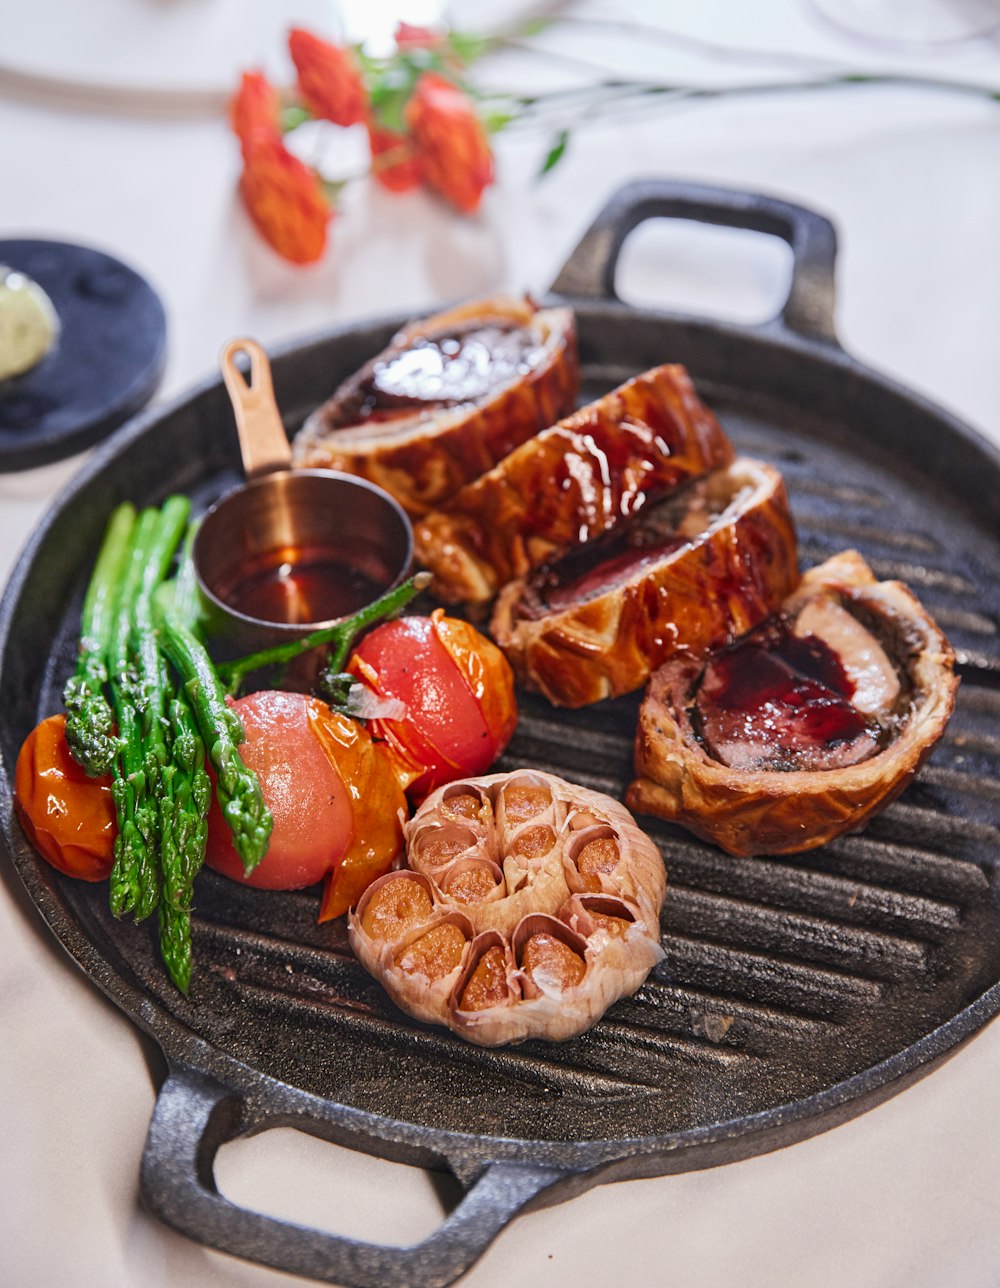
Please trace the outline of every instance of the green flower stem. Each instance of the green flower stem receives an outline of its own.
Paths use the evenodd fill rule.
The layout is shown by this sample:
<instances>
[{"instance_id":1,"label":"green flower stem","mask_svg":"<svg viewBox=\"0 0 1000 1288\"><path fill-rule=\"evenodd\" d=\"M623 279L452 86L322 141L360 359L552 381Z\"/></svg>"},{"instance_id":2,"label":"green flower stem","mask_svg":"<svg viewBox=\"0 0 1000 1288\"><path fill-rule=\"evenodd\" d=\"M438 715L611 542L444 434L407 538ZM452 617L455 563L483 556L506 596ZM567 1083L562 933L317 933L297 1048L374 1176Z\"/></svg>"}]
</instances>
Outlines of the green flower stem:
<instances>
[{"instance_id":1,"label":"green flower stem","mask_svg":"<svg viewBox=\"0 0 1000 1288\"><path fill-rule=\"evenodd\" d=\"M1000 87L945 78L891 72L838 71L810 77L717 86L703 86L617 79L606 79L596 83L530 95L490 95L484 101L506 106L512 117L510 125L535 126L543 122L550 124L557 114L575 110L591 112L598 107L604 110L609 106L684 102L828 90L853 86L888 86L923 89L967 95L994 101L1000 100Z\"/></svg>"}]
</instances>

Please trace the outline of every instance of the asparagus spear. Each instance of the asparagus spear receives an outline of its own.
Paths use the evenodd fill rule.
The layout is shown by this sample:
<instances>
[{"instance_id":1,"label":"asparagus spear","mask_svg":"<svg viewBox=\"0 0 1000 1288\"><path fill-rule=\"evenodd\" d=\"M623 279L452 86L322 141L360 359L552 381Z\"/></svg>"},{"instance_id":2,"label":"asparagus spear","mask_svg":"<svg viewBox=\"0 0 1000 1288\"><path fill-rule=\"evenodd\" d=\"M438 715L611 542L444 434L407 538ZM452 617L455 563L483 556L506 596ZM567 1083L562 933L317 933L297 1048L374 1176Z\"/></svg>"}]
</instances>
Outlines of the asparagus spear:
<instances>
[{"instance_id":1,"label":"asparagus spear","mask_svg":"<svg viewBox=\"0 0 1000 1288\"><path fill-rule=\"evenodd\" d=\"M183 864L183 879L190 886L203 861L212 788L205 762L205 747L187 696L183 692L175 695L170 707L173 761L178 773L174 796L176 807L174 830ZM156 597L157 604L165 603L180 622L197 636L201 608L191 551L198 527L196 522L189 524L175 577L161 586ZM169 591L169 598L162 598Z\"/></svg>"},{"instance_id":2,"label":"asparagus spear","mask_svg":"<svg viewBox=\"0 0 1000 1288\"><path fill-rule=\"evenodd\" d=\"M242 761L237 747L245 737L240 719L226 705L226 696L218 675L203 645L172 609L161 602L161 645L182 680L181 691L189 701L216 774L216 793L222 813L233 834L234 845L248 874L256 867L266 852L273 821L271 813L264 801L256 775Z\"/></svg>"},{"instance_id":3,"label":"asparagus spear","mask_svg":"<svg viewBox=\"0 0 1000 1288\"><path fill-rule=\"evenodd\" d=\"M186 697L182 694L174 696L169 705L171 733L171 759L161 775L160 813L162 832L161 864L163 884L159 915L161 955L174 982L182 992L187 993L192 969L192 949L190 919L194 879L203 864L207 838L207 820L211 799L211 782L205 766L205 748Z\"/></svg>"},{"instance_id":4,"label":"asparagus spear","mask_svg":"<svg viewBox=\"0 0 1000 1288\"><path fill-rule=\"evenodd\" d=\"M124 502L114 510L107 525L99 554L85 596L82 615L80 647L75 671L65 685L66 739L73 757L92 778L110 772L117 747L113 730L114 717L104 691L108 678L108 656L118 582L128 551L136 514L134 506Z\"/></svg>"},{"instance_id":5,"label":"asparagus spear","mask_svg":"<svg viewBox=\"0 0 1000 1288\"><path fill-rule=\"evenodd\" d=\"M164 777L166 835L165 852L169 849L170 861L165 857L163 863L164 882L160 921L161 953L174 981L182 991L187 992L191 969L190 909L192 904L194 879L203 864L207 839L207 822L212 790L205 759L205 747L187 698L182 691L170 703L169 713L172 732L172 758Z\"/></svg>"},{"instance_id":6,"label":"asparagus spear","mask_svg":"<svg viewBox=\"0 0 1000 1288\"><path fill-rule=\"evenodd\" d=\"M352 645L359 634L375 623L398 613L429 584L432 578L429 572L419 572L396 588L390 590L352 616L334 625L316 631L304 637L228 662L220 663L217 669L227 694L235 696L247 674L266 667L284 665L305 652L324 645L330 645L327 672L334 675L342 670Z\"/></svg>"},{"instance_id":7,"label":"asparagus spear","mask_svg":"<svg viewBox=\"0 0 1000 1288\"><path fill-rule=\"evenodd\" d=\"M168 709L171 732L171 758L162 775L161 818L163 825L163 890L159 913L161 954L175 984L186 994L193 966L190 918L194 879L203 864L207 838L207 820L211 799L211 782L205 764L205 748L186 694L182 691L174 694ZM158 613L167 605L194 633L200 610L191 552L198 524L189 524L175 577L159 586L155 598Z\"/></svg>"},{"instance_id":8,"label":"asparagus spear","mask_svg":"<svg viewBox=\"0 0 1000 1288\"><path fill-rule=\"evenodd\" d=\"M169 611L181 621L198 637L202 637L201 622L202 608L194 566L192 550L201 519L189 523L179 556L177 571L171 579L162 583L157 589L154 599L157 621L161 619Z\"/></svg>"},{"instance_id":9,"label":"asparagus spear","mask_svg":"<svg viewBox=\"0 0 1000 1288\"><path fill-rule=\"evenodd\" d=\"M159 652L153 616L153 597L156 589L164 579L178 545L183 537L190 511L190 503L185 497L171 496L156 517L156 531L151 541L132 609L132 650L136 663L142 721L143 759L147 791L151 799L156 797L158 778L168 759L167 736L167 707L170 697L168 676Z\"/></svg>"},{"instance_id":10,"label":"asparagus spear","mask_svg":"<svg viewBox=\"0 0 1000 1288\"><path fill-rule=\"evenodd\" d=\"M176 772L173 781L174 826L173 833L180 858L179 881L189 890L203 861L212 788L206 765L205 744L199 732L192 708L184 695L178 694L170 705L170 718L173 734L173 761Z\"/></svg>"},{"instance_id":11,"label":"asparagus spear","mask_svg":"<svg viewBox=\"0 0 1000 1288\"><path fill-rule=\"evenodd\" d=\"M164 578L187 525L191 505L185 497L169 497L158 516L156 534L151 544L133 609L132 651L136 661L146 798L143 808L147 840L159 859L159 922L161 955L175 983L186 993L190 981L191 961L190 916L191 886L186 874L190 859L183 851L184 838L177 835L177 775L182 752L170 736L169 709L175 699L165 661L159 652L153 618L153 596ZM195 870L203 857L204 845L202 841Z\"/></svg>"},{"instance_id":12,"label":"asparagus spear","mask_svg":"<svg viewBox=\"0 0 1000 1288\"><path fill-rule=\"evenodd\" d=\"M160 512L150 507L140 515L116 610L112 641L112 684L118 721L121 765L117 785L119 833L111 879L111 907L117 916L132 910L138 920L152 913L159 899L161 882L157 864L164 831L160 820L161 775L168 759L166 712L170 695L168 677L158 650L152 614L152 599L157 586L162 581L185 530L190 505L185 497L170 497Z\"/></svg>"},{"instance_id":13,"label":"asparagus spear","mask_svg":"<svg viewBox=\"0 0 1000 1288\"><path fill-rule=\"evenodd\" d=\"M138 704L141 699L138 678L132 664L131 643L135 603L159 526L158 511L149 508L140 514L124 564L109 645L109 676L118 731L118 754L115 761L112 792L117 814L118 829L114 845L115 860L110 879L110 905L116 918L132 910L138 920L152 913L158 899L158 882L155 859L156 829L146 799L146 776Z\"/></svg>"},{"instance_id":14,"label":"asparagus spear","mask_svg":"<svg viewBox=\"0 0 1000 1288\"><path fill-rule=\"evenodd\" d=\"M180 849L188 856L186 878L190 883L201 864L207 827L207 816L211 800L211 783L205 764L205 748L191 707L184 693L176 694L170 708L170 717L173 734L174 761L184 777L182 788L178 793L178 801L182 808L179 818ZM175 578L161 586L156 597L157 604L167 604L170 610L195 636L200 638L199 624L201 609L192 555L192 548L200 520L188 525ZM196 847L188 846L187 834L202 835L201 855L195 853Z\"/></svg>"},{"instance_id":15,"label":"asparagus spear","mask_svg":"<svg viewBox=\"0 0 1000 1288\"><path fill-rule=\"evenodd\" d=\"M172 979L182 992L187 992L191 975L190 892L182 877L186 857L179 843L177 822L178 754L175 740L171 738L169 760L159 769L156 800L159 825L159 861L161 885L161 897L157 909L161 956ZM158 657L162 672L163 691L171 709L173 705L172 693L165 663Z\"/></svg>"},{"instance_id":16,"label":"asparagus spear","mask_svg":"<svg viewBox=\"0 0 1000 1288\"><path fill-rule=\"evenodd\" d=\"M157 908L160 952L172 980L179 990L186 995L189 989L193 962L192 951L190 909L176 906L165 896Z\"/></svg>"}]
</instances>

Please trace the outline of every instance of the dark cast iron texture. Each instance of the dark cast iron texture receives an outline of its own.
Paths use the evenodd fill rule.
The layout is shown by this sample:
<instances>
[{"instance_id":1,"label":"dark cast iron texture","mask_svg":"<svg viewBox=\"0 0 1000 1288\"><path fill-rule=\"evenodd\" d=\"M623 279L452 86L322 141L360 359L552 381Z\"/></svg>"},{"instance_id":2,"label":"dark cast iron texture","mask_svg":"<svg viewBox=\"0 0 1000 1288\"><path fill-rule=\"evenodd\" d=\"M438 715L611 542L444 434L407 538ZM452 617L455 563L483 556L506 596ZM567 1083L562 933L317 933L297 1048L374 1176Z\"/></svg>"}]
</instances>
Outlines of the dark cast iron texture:
<instances>
[{"instance_id":1,"label":"dark cast iron texture","mask_svg":"<svg viewBox=\"0 0 1000 1288\"><path fill-rule=\"evenodd\" d=\"M1000 828L1000 621L999 452L949 415L860 366L836 344L833 325L835 234L827 219L775 199L658 180L629 185L603 211L555 283L577 311L586 398L662 361L682 361L740 450L776 463L787 479L806 566L853 544L881 577L900 577L914 587L955 644L963 681L949 732L914 785L866 829L798 858L735 860L666 824L641 819L662 849L670 880L662 921L665 958L634 997L618 1002L590 1032L570 1042L484 1050L404 1017L352 958L341 921L318 926L316 890L280 895L240 888L209 872L199 878L194 929L196 973L188 999L173 991L158 960L152 929L113 921L105 889L63 879L36 857L12 815L11 776L19 744L38 719L54 710L74 653L83 589L109 508L124 498L153 503L172 490L189 491L200 508L240 481L238 450L224 390L217 380L122 429L57 502L20 559L0 609L0 811L10 855L42 916L89 977L162 1047L167 1063L142 1164L141 1191L151 1210L196 1240L281 1269L344 1285L445 1285L460 1275L518 1212L566 1198L600 1182L713 1166L789 1144L855 1116L925 1074L1000 1010L1000 913L996 869ZM225 1141L283 1124L392 1160L451 1173L464 1193L436 1233L414 1247L378 1247L240 1209L216 1190L213 1157ZM782 236L793 248L792 288L780 316L759 328L625 308L614 295L615 262L628 230L647 218L679 216ZM619 797L629 778L638 695L568 714L529 697L502 766L535 765ZM338 330L274 354L275 387L289 430L386 341L399 319Z\"/></svg>"}]
</instances>

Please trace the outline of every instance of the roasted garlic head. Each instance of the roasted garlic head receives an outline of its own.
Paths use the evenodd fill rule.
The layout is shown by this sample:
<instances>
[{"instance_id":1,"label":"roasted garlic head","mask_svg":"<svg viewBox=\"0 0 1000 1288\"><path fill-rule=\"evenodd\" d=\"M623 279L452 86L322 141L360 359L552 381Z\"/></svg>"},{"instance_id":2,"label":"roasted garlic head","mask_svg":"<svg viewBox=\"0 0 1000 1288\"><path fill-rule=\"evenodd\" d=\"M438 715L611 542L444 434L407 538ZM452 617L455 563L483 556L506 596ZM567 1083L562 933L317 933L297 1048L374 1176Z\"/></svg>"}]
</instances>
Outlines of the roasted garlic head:
<instances>
[{"instance_id":1,"label":"roasted garlic head","mask_svg":"<svg viewBox=\"0 0 1000 1288\"><path fill-rule=\"evenodd\" d=\"M540 771L528 769L453 782L430 795L406 827L408 868L385 875L368 888L349 920L349 939L360 962L381 982L395 1003L417 1019L445 1025L473 1043L492 1046L538 1037L561 1041L587 1030L617 998L633 993L662 955L659 940L659 913L666 891L666 875L659 851L619 802Z\"/></svg>"}]
</instances>

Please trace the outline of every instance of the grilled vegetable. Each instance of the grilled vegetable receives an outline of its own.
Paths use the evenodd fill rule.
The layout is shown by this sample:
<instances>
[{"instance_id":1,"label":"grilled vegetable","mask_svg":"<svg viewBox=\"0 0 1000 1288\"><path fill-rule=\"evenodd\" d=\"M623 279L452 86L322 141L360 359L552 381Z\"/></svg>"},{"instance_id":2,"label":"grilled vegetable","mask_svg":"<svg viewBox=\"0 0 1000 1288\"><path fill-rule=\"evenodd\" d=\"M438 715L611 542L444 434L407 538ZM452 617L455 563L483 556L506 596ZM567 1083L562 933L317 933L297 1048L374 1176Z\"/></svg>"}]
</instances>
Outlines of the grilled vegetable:
<instances>
[{"instance_id":1,"label":"grilled vegetable","mask_svg":"<svg viewBox=\"0 0 1000 1288\"><path fill-rule=\"evenodd\" d=\"M108 523L100 552L85 597L82 614L80 643L76 669L64 688L64 701L66 709L66 739L73 758L92 778L109 773L116 753L113 714L105 693L108 676L108 654L121 569L128 554L136 513L134 505L124 503L116 508Z\"/></svg>"},{"instance_id":2,"label":"grilled vegetable","mask_svg":"<svg viewBox=\"0 0 1000 1288\"><path fill-rule=\"evenodd\" d=\"M190 502L174 495L159 509L148 507L137 518L133 506L121 505L111 517L82 611L84 634L77 670L66 691L90 771L110 746L113 778L81 793L86 777L70 758L62 719L41 724L25 742L19 762L17 806L24 825L45 857L62 871L96 880L110 875L110 903L116 917L132 912L138 921L158 908L161 952L174 983L187 992L191 973L190 913L194 878L204 859L212 785L206 766L206 737L218 771L218 792L245 864L252 868L266 850L272 820L254 775L243 764L235 748L244 736L238 718L228 711L221 685L194 631L198 611L188 537L177 578L169 584L164 580L188 525ZM167 660L172 657L182 678L176 689ZM77 816L88 835L81 842L72 828ZM112 706L107 705L103 685L110 686ZM50 785L43 801L38 784Z\"/></svg>"},{"instance_id":3,"label":"grilled vegetable","mask_svg":"<svg viewBox=\"0 0 1000 1288\"><path fill-rule=\"evenodd\" d=\"M190 918L194 878L203 864L207 837L207 816L211 801L211 784L205 765L205 750L187 700L181 695L170 700L168 712L171 736L170 762L162 769L160 800L162 892L158 911L161 955L175 983L185 994L189 987L192 965Z\"/></svg>"},{"instance_id":4,"label":"grilled vegetable","mask_svg":"<svg viewBox=\"0 0 1000 1288\"><path fill-rule=\"evenodd\" d=\"M173 610L169 609L161 616L161 646L181 677L181 690L190 703L216 777L216 794L223 817L233 833L234 844L247 873L252 871L265 855L273 823L272 815L264 801L256 774L243 763L237 747L244 741L244 731L239 719L227 705L225 691L204 646Z\"/></svg>"},{"instance_id":5,"label":"grilled vegetable","mask_svg":"<svg viewBox=\"0 0 1000 1288\"><path fill-rule=\"evenodd\" d=\"M111 910L117 918L131 911L139 921L152 913L160 897L156 859L157 836L155 807L147 797L147 774L139 709L143 696L133 662L132 643L135 602L139 594L146 565L153 556L159 523L157 510L147 509L140 515L124 565L124 573L117 600L109 647L109 674L120 749L114 765L113 792L119 827L115 841L115 862L111 875Z\"/></svg>"},{"instance_id":6,"label":"grilled vegetable","mask_svg":"<svg viewBox=\"0 0 1000 1288\"><path fill-rule=\"evenodd\" d=\"M160 901L161 874L159 862L164 829L160 815L161 775L168 762L167 709L172 694L166 669L158 650L152 614L153 595L167 572L186 527L191 504L184 497L170 497L161 510L145 509L139 517L124 563L125 573L117 598L110 640L110 678L119 733L119 758L116 762L114 788L119 827L111 880L111 907L117 917L132 911L139 920L150 914Z\"/></svg>"},{"instance_id":7,"label":"grilled vegetable","mask_svg":"<svg viewBox=\"0 0 1000 1288\"><path fill-rule=\"evenodd\" d=\"M256 671L285 665L306 652L326 645L329 651L324 683L328 686L337 686L340 681L350 682L351 678L341 674L351 646L360 633L373 625L398 613L431 582L431 574L424 572L415 575L400 585L391 589L352 616L298 639L219 665L217 670L225 685L227 694L237 695L246 675Z\"/></svg>"},{"instance_id":8,"label":"grilled vegetable","mask_svg":"<svg viewBox=\"0 0 1000 1288\"><path fill-rule=\"evenodd\" d=\"M468 623L436 611L429 617L406 617L377 626L361 640L347 667L383 704L388 699L403 704L400 716L377 716L371 721L372 734L389 742L402 765L409 767L409 794L420 800L436 787L462 775L481 773L489 768L508 744L518 720L513 674L500 649Z\"/></svg>"},{"instance_id":9,"label":"grilled vegetable","mask_svg":"<svg viewBox=\"0 0 1000 1288\"><path fill-rule=\"evenodd\" d=\"M20 822L35 847L52 866L72 877L94 882L108 878L113 861L115 818L110 776L91 779L70 755L65 736L65 718L60 713L41 722L27 737L18 755L15 776L15 805Z\"/></svg>"},{"instance_id":10,"label":"grilled vegetable","mask_svg":"<svg viewBox=\"0 0 1000 1288\"><path fill-rule=\"evenodd\" d=\"M661 853L619 802L537 770L523 770L460 780L431 794L406 827L408 869L391 872L369 887L349 919L349 939L360 962L381 982L397 1006L421 1021L442 1024L471 1042L490 1047L537 1036L561 1041L589 1029L612 1002L635 991L663 954L659 941L659 914L667 886Z\"/></svg>"},{"instance_id":11,"label":"grilled vegetable","mask_svg":"<svg viewBox=\"0 0 1000 1288\"><path fill-rule=\"evenodd\" d=\"M197 836L178 836L174 824L174 781L178 768L168 712L175 699L165 660L159 650L153 617L153 600L187 527L191 505L185 497L169 497L157 517L156 533L133 608L133 640L140 705L144 773L150 813L155 811L155 836L151 842L157 850L160 897L158 905L162 957L176 984L186 992L190 978L191 954L189 914L191 891L185 872L191 865L191 859L183 853L183 844L198 848ZM195 872L200 865L204 848L203 829L194 867Z\"/></svg>"},{"instance_id":12,"label":"grilled vegetable","mask_svg":"<svg viewBox=\"0 0 1000 1288\"><path fill-rule=\"evenodd\" d=\"M236 880L263 889L298 889L326 879L320 921L342 914L353 904L370 882L388 870L402 849L402 819L405 815L405 799L392 762L383 745L374 743L362 724L330 710L325 703L302 694L268 690L243 697L233 706L247 733L241 750L246 763L255 770L274 812L274 826L266 857L250 875L245 873L219 809L213 807L209 818L208 865Z\"/></svg>"}]
</instances>

